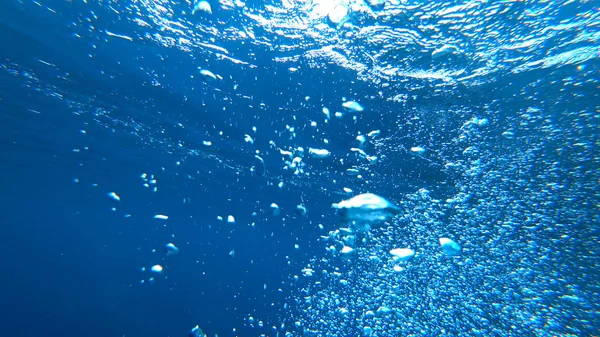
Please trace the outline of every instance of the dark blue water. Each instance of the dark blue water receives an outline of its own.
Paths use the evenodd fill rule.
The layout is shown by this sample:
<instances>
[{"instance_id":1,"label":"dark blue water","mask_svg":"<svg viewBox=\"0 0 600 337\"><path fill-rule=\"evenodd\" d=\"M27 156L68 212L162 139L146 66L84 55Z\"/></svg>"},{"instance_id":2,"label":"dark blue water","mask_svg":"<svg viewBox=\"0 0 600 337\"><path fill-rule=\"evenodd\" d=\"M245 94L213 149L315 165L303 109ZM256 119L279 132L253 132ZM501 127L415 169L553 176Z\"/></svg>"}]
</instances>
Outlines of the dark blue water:
<instances>
[{"instance_id":1,"label":"dark blue water","mask_svg":"<svg viewBox=\"0 0 600 337\"><path fill-rule=\"evenodd\" d=\"M437 63L431 61L434 34L423 27L423 42L411 44L409 34L364 37L358 27L415 28L410 9L394 13L395 3L384 8L392 14L376 19L358 11L349 18L354 27L336 27L324 17L310 25L324 24L332 35L293 37L286 25L298 24L289 4L248 2L244 6L213 2L213 16L177 17L191 8L189 3L41 2L4 0L0 5L0 183L2 270L0 281L0 336L184 336L198 323L209 336L396 336L400 335L445 336L593 336L598 334L599 224L598 106L598 3L564 4L562 11L539 11L543 4L511 6L481 25L485 32L463 25L464 36L442 29L462 49ZM375 228L369 243L356 245L357 255L351 262L327 251L322 237L342 226L331 204L365 191L383 195L400 204L405 212L387 228ZM296 151L298 147L327 148L333 155L320 161L304 156L304 174L285 167L281 150ZM498 30L515 45L540 37L514 19L531 11L554 36L514 49L487 31ZM415 263L403 265L406 274L393 274L385 251L398 246L418 247ZM365 151L379 158L371 165L351 152L357 135L380 129L381 137L370 141ZM435 242L448 235L463 246L464 254L445 260ZM362 313L387 304L398 312L371 322ZM440 4L421 9L435 18L419 21L425 26L452 6ZM343 99L359 101L366 109L357 115L342 110ZM203 81L197 69L208 69L224 78L216 82ZM329 273L337 268L351 283L346 289ZM345 114L325 122L322 107ZM352 165L361 168L362 180L343 173ZM181 251L168 257L162 249L172 241ZM308 266L325 274L303 278L301 270ZM479 128L466 122L487 117L491 126ZM334 39L332 53L319 54L325 40ZM412 146L424 146L428 152L420 158L409 151ZM156 182L145 188L141 175L153 176ZM165 267L161 275L148 271L155 263ZM380 256L385 262L372 265L368 256ZM295 210L300 203L309 210L305 217ZM469 28L483 35L479 41L468 34ZM264 24L254 15L263 15L274 23ZM335 311L346 304L350 317ZM271 8L289 8L285 16ZM265 160L264 175L256 154ZM235 216L235 224L226 223L227 215ZM253 30L253 39L238 38ZM246 133L254 139L253 144L243 141ZM282 209L273 216L272 202ZM168 220L154 219L156 214L168 215ZM328 297L342 301L330 307ZM107 196L116 191L120 202Z\"/></svg>"}]
</instances>

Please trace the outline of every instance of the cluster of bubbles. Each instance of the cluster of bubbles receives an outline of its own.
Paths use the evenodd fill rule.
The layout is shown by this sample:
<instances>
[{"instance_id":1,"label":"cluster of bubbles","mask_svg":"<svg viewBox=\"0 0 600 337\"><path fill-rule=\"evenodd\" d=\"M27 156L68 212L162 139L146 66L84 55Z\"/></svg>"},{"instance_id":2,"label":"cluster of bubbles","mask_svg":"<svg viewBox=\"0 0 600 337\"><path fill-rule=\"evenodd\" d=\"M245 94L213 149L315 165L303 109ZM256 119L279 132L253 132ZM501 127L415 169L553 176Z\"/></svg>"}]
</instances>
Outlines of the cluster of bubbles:
<instances>
[{"instance_id":1,"label":"cluster of bubbles","mask_svg":"<svg viewBox=\"0 0 600 337\"><path fill-rule=\"evenodd\" d=\"M584 200L592 195L599 177L598 172L584 166L592 160L591 142L596 136L580 132L594 122L586 111L573 112L561 117L562 121L580 125L580 130L563 131L550 116L557 111L525 108L496 127L476 117L466 121L454 139L456 157L447 159L445 169L458 178L455 194L445 200L438 200L426 189L405 195L394 210L398 215L378 225L369 226L352 250L326 249L327 253L315 257L305 269L311 270L297 279L298 293L290 300L295 305L294 330L289 336L400 336L421 335L451 336L464 335L485 336L590 335L597 327L594 317L599 307L592 299L599 288L592 269L597 263L598 216L592 213L593 206ZM451 236L463 247L459 254L448 254L437 239ZM332 237L341 247L348 244L347 232L342 231ZM407 251L393 251L398 247L412 247L414 256ZM332 243L330 236L325 238L324 249Z\"/></svg>"}]
</instances>

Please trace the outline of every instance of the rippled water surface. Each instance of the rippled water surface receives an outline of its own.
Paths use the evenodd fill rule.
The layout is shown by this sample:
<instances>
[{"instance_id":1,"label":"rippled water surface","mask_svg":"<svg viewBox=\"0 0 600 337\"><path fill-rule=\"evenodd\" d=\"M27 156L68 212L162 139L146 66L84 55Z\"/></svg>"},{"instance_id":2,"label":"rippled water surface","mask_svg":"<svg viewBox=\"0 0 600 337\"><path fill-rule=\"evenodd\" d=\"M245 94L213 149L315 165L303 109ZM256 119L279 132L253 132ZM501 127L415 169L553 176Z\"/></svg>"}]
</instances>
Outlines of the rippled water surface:
<instances>
[{"instance_id":1,"label":"rippled water surface","mask_svg":"<svg viewBox=\"0 0 600 337\"><path fill-rule=\"evenodd\" d=\"M600 330L600 156L600 1L433 1L359 0L209 1L202 5L186 1L55 1L5 0L0 5L0 147L3 267L0 334L8 336L186 336L196 324L209 336L597 336ZM354 222L343 201L368 192L385 198Z\"/></svg>"}]
</instances>

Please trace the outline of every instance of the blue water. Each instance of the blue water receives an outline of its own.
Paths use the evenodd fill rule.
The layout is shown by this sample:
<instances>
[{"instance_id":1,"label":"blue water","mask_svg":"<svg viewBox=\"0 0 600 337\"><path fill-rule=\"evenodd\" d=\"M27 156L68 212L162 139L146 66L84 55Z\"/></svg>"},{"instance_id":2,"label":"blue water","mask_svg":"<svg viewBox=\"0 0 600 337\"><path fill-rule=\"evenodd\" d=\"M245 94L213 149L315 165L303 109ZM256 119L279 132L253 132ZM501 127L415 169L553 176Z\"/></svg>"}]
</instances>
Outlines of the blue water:
<instances>
[{"instance_id":1,"label":"blue water","mask_svg":"<svg viewBox=\"0 0 600 337\"><path fill-rule=\"evenodd\" d=\"M0 281L0 336L185 336L197 323L208 336L582 336L600 334L600 232L599 110L600 106L600 2L509 3L388 1L379 7L362 1L210 1L212 12L191 14L192 2L146 1L3 1L0 5L0 183L2 270ZM385 224L377 224L353 242L338 231L345 226L331 204L368 191L386 197L404 211ZM457 242L463 250L457 256L445 256L437 241L445 236ZM412 247L417 255L407 263L392 260L389 249ZM349 11L340 24L328 17L337 3ZM355 113L342 108L343 101L359 101L365 111ZM379 129L379 137L368 136L361 157L357 137ZM308 148L327 149L332 155L321 159L309 156ZM221 77L214 82L201 77L198 69L206 69ZM172 241L180 252L167 257L163 247ZM351 257L339 252L345 245L354 247ZM149 270L157 263L165 268L161 274ZM360 170L360 177L348 174L348 168ZM306 216L297 211L298 204L307 207ZM414 146L426 149L422 155L411 150Z\"/></svg>"}]
</instances>

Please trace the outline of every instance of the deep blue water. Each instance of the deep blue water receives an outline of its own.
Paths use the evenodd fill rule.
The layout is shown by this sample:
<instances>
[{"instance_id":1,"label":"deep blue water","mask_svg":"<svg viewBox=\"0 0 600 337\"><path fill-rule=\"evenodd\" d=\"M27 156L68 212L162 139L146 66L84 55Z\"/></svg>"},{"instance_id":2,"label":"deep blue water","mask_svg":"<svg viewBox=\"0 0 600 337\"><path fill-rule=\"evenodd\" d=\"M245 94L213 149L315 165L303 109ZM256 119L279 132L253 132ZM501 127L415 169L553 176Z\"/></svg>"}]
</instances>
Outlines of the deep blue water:
<instances>
[{"instance_id":1,"label":"deep blue water","mask_svg":"<svg viewBox=\"0 0 600 337\"><path fill-rule=\"evenodd\" d=\"M598 126L600 102L598 1L546 4L410 3L388 1L383 8L356 1L345 25L336 26L319 9L319 2L211 2L213 13L190 16L191 3L151 2L3 1L0 5L0 193L3 263L0 281L0 336L185 336L196 323L210 336L598 336L600 180ZM331 233L344 226L331 204L365 192L380 194L400 205L403 214L369 232L364 243L351 244ZM370 137L364 151L378 160L370 162L356 155L356 136L380 129L380 137ZM410 262L395 263L386 251L399 247L412 247L418 254ZM445 257L436 241L449 236L463 247L459 256ZM295 174L281 150L300 156L304 147L303 172ZM342 109L343 100L355 100L365 107L357 114ZM352 245L357 252L349 259L327 248ZM325 148L332 154L325 159L310 158L308 148ZM445 45L456 46L452 53L434 59L431 52ZM223 78L214 82L202 79L197 69L207 69ZM181 250L176 256L165 256L164 246L171 241ZM368 313L384 307L393 307L393 315ZM361 170L360 179L345 173L351 166ZM165 267L161 275L148 271L155 263ZM410 150L417 145L427 149L421 157ZM145 188L142 173L157 180ZM309 210L305 217L295 210L300 203ZM303 276L303 267L315 269L314 276ZM274 216L270 204L276 203L282 211ZM265 175L257 159L255 154L265 161ZM120 202L109 198L109 192L118 193ZM330 108L331 119L326 118L322 107ZM154 219L156 214L168 215L168 220ZM233 214L235 225L225 221Z\"/></svg>"}]
</instances>

